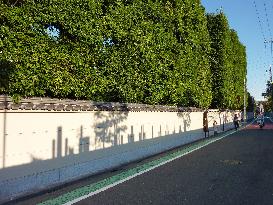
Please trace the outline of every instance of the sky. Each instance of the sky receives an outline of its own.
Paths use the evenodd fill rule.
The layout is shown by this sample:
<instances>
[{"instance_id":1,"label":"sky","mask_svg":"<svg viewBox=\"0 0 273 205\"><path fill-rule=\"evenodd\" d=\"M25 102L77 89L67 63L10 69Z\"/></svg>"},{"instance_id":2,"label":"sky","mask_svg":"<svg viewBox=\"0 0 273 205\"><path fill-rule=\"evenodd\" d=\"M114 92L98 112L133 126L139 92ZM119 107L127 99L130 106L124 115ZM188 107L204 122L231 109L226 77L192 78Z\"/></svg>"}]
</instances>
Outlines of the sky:
<instances>
[{"instance_id":1,"label":"sky","mask_svg":"<svg viewBox=\"0 0 273 205\"><path fill-rule=\"evenodd\" d=\"M247 89L256 100L265 100L262 96L266 89L266 84L270 77L269 72L270 65L272 65L272 72L273 70L273 53L271 53L271 43L263 43L266 41L273 41L273 0L201 0L202 5L205 7L207 13L217 13L222 9L223 13L227 16L231 28L237 31L240 41L246 46L247 58Z\"/></svg>"}]
</instances>

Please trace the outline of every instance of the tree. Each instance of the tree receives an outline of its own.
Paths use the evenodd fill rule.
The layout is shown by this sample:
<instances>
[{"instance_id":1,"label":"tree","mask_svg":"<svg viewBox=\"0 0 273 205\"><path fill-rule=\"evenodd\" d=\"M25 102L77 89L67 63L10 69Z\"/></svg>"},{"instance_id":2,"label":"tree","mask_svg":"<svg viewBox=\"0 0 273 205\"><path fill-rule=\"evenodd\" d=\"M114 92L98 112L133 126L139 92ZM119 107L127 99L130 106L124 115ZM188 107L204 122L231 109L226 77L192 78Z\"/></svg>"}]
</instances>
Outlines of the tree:
<instances>
[{"instance_id":1,"label":"tree","mask_svg":"<svg viewBox=\"0 0 273 205\"><path fill-rule=\"evenodd\" d=\"M78 99L85 99L97 101L112 101L138 103L175 105L186 106L239 109L243 105L244 81L246 74L246 56L245 47L240 43L237 33L229 27L227 19L223 13L206 15L205 10L201 5L199 0L162 0L149 1L139 0L105 0L35 1L27 0L21 1L7 0L0 2L0 20L1 24L0 33L0 75L1 79L0 94L7 94L15 96L41 96Z\"/></svg>"},{"instance_id":2,"label":"tree","mask_svg":"<svg viewBox=\"0 0 273 205\"><path fill-rule=\"evenodd\" d=\"M0 2L1 39L0 44L1 53L0 58L1 70L8 70L9 79L1 89L0 92L5 94L27 96L42 96L79 99L90 99L96 101L108 101L131 102L154 104L166 104L203 107L209 107L212 97L209 61L210 45L204 8L200 4L200 0L172 1L116 0L82 0L18 1L9 0ZM8 61L13 66L7 66Z\"/></svg>"},{"instance_id":3,"label":"tree","mask_svg":"<svg viewBox=\"0 0 273 205\"><path fill-rule=\"evenodd\" d=\"M222 12L218 14L207 14L208 25L207 23L211 41L211 49L210 58L212 78L212 87L213 97L211 107L214 108L224 108L237 109L241 108L243 104L244 86L244 79L246 79L246 53L245 48L240 42L238 38L237 34L234 30L230 29L226 16Z\"/></svg>"},{"instance_id":4,"label":"tree","mask_svg":"<svg viewBox=\"0 0 273 205\"><path fill-rule=\"evenodd\" d=\"M248 91L247 93L247 104L246 111L249 112L255 112L256 105L254 97L252 96L251 95Z\"/></svg>"},{"instance_id":5,"label":"tree","mask_svg":"<svg viewBox=\"0 0 273 205\"><path fill-rule=\"evenodd\" d=\"M269 81L267 81L267 85L266 85L267 87L266 92L266 96L265 96L267 100L266 99L265 107L265 111L268 112L272 112L273 110L273 83Z\"/></svg>"}]
</instances>

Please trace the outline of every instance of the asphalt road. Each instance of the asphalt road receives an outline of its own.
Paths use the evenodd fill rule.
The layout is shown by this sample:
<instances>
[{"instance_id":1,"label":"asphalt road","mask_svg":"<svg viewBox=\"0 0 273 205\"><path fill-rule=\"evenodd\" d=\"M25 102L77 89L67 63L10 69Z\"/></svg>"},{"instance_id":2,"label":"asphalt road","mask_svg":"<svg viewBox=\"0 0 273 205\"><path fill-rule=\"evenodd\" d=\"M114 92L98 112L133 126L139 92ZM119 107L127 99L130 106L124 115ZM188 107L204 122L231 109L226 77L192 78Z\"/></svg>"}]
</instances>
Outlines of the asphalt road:
<instances>
[{"instance_id":1,"label":"asphalt road","mask_svg":"<svg viewBox=\"0 0 273 205\"><path fill-rule=\"evenodd\" d=\"M81 201L75 204L82 205L144 205L149 204L164 205L169 204L178 205L206 205L221 204L226 205L230 204L234 205L241 204L252 205L273 204L273 123L267 119L265 128L261 129L255 124L250 126L246 129L240 131L180 158L175 160L113 187ZM43 199L44 195L35 198L15 203L18 204L35 204ZM46 199L51 198L50 194L47 194ZM88 183L84 180L81 184ZM53 193L52 196L59 194ZM71 190L74 188L66 188Z\"/></svg>"},{"instance_id":2,"label":"asphalt road","mask_svg":"<svg viewBox=\"0 0 273 205\"><path fill-rule=\"evenodd\" d=\"M266 120L266 126L261 131L257 125L253 125L230 136L165 165L158 168L105 191L76 204L97 205L109 204L123 205L132 204L136 205L155 204L159 205L174 204L187 204L191 205L196 204L205 204L209 205L216 204L244 204L248 205L253 204L257 205L266 204L273 204L273 124L268 120Z\"/></svg>"}]
</instances>

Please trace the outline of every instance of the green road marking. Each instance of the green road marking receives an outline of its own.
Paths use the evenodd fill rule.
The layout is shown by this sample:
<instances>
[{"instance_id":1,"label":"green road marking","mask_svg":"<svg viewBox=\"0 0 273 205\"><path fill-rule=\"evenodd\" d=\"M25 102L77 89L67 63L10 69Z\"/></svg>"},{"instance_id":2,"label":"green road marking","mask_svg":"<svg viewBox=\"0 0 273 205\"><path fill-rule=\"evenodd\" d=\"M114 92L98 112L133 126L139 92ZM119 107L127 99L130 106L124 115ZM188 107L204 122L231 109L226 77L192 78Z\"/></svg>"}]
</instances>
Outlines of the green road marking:
<instances>
[{"instance_id":1,"label":"green road marking","mask_svg":"<svg viewBox=\"0 0 273 205\"><path fill-rule=\"evenodd\" d=\"M38 204L39 205L62 205L89 194L93 192L97 191L118 182L123 180L123 181L127 178L132 178L133 175L138 175L143 172L147 171L162 165L166 162L166 163L173 160L183 156L194 151L212 143L221 139L227 136L236 132L237 131L227 131L224 135L220 135L212 138L205 138L204 140L192 143L192 144L184 146L179 150L163 157L144 164L128 170L121 173L89 185L79 188L67 193L53 199L48 200Z\"/></svg>"}]
</instances>

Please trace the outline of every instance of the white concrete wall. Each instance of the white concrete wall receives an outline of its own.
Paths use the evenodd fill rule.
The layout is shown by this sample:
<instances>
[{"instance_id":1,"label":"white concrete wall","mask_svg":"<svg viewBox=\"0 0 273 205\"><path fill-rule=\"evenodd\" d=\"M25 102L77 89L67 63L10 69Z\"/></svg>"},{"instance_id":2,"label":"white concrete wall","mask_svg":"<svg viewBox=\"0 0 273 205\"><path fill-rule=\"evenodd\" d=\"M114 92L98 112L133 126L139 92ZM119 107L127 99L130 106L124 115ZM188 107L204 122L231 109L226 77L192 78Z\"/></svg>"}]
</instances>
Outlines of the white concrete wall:
<instances>
[{"instance_id":1,"label":"white concrete wall","mask_svg":"<svg viewBox=\"0 0 273 205\"><path fill-rule=\"evenodd\" d=\"M23 195L32 191L46 188L84 176L96 173L145 157L194 141L204 137L203 129L203 112L134 112L101 111L79 112L27 111L14 111L0 112L0 199ZM232 121L234 112L227 112L221 113L212 110L208 113L210 130L212 131L212 125L215 119L219 127L219 132L223 128L222 124L225 120L225 130L233 127Z\"/></svg>"}]
</instances>

